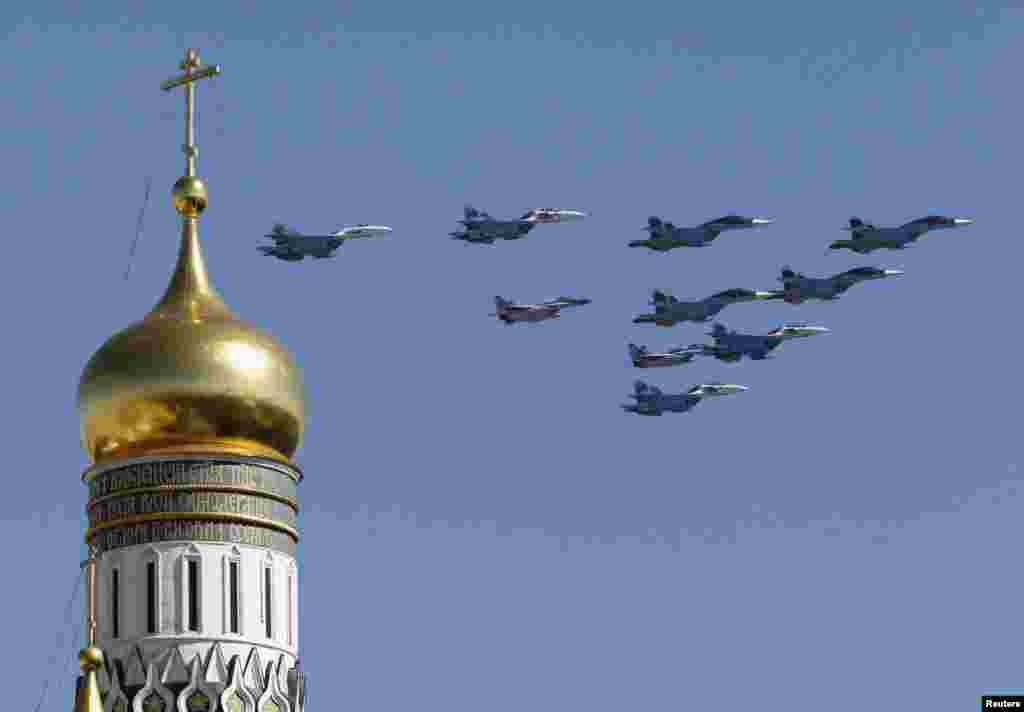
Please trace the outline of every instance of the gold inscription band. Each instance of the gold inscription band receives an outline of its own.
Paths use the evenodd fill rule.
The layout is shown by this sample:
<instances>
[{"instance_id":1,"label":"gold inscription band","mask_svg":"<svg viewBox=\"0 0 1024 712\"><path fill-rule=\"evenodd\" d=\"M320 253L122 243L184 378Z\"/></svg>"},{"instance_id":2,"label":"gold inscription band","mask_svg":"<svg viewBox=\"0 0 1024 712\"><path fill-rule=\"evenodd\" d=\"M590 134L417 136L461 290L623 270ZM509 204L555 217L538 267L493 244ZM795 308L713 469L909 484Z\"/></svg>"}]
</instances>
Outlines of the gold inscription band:
<instances>
[{"instance_id":1,"label":"gold inscription band","mask_svg":"<svg viewBox=\"0 0 1024 712\"><path fill-rule=\"evenodd\" d=\"M85 534L87 544L95 533L114 527L122 527L151 522L186 520L208 520L214 522L224 522L269 528L289 535L297 542L300 538L297 530L286 525L252 516L227 514L212 512L199 512L197 513L157 513L135 516L111 522L102 523L91 527Z\"/></svg>"},{"instance_id":2,"label":"gold inscription band","mask_svg":"<svg viewBox=\"0 0 1024 712\"><path fill-rule=\"evenodd\" d=\"M297 525L295 509L277 501L257 496L229 493L178 491L122 496L110 499L95 506L89 514L90 526L97 526L114 520L121 521L135 517L156 514L174 514L211 513L254 517L262 521L271 521L283 524L294 529Z\"/></svg>"},{"instance_id":3,"label":"gold inscription band","mask_svg":"<svg viewBox=\"0 0 1024 712\"><path fill-rule=\"evenodd\" d=\"M115 468L89 470L82 476L88 484L90 497L94 499L134 489L167 485L228 485L249 488L291 499L297 499L297 482L301 475L278 466L271 466L250 462L230 462L211 460L177 460L173 461L143 462Z\"/></svg>"},{"instance_id":4,"label":"gold inscription band","mask_svg":"<svg viewBox=\"0 0 1024 712\"><path fill-rule=\"evenodd\" d=\"M87 537L100 552L132 546L163 542L182 541L244 545L272 549L294 557L296 553L296 539L287 533L263 527L224 521L174 519L142 522L123 526L119 525L88 532Z\"/></svg>"},{"instance_id":5,"label":"gold inscription band","mask_svg":"<svg viewBox=\"0 0 1024 712\"><path fill-rule=\"evenodd\" d=\"M297 513L299 508L296 500L240 486L222 485L210 485L190 484L188 485L160 485L149 487L143 487L119 492L90 500L87 508L90 512L97 506L113 499L135 495L150 494L188 492L213 492L239 494L255 496L276 501L289 507Z\"/></svg>"}]
</instances>

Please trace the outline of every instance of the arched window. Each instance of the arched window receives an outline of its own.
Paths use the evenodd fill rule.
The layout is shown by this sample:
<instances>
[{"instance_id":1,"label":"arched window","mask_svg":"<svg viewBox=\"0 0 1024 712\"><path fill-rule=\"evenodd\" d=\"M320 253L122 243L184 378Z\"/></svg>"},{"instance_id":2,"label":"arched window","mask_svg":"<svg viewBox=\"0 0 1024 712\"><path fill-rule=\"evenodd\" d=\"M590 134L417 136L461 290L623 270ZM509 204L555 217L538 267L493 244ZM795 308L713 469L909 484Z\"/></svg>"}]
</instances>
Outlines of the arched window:
<instances>
[{"instance_id":1,"label":"arched window","mask_svg":"<svg viewBox=\"0 0 1024 712\"><path fill-rule=\"evenodd\" d=\"M110 589L111 615L111 637L115 639L120 638L120 596L121 592L120 577L120 571L118 567L113 567L110 572Z\"/></svg>"},{"instance_id":2,"label":"arched window","mask_svg":"<svg viewBox=\"0 0 1024 712\"><path fill-rule=\"evenodd\" d=\"M183 631L198 632L202 631L202 562L201 551L193 544L189 544L181 558L180 571L180 592L179 625Z\"/></svg>"},{"instance_id":3,"label":"arched window","mask_svg":"<svg viewBox=\"0 0 1024 712\"><path fill-rule=\"evenodd\" d=\"M286 614L287 636L287 645L294 648L294 580L295 578L293 569L289 569L286 584L287 606Z\"/></svg>"},{"instance_id":4,"label":"arched window","mask_svg":"<svg viewBox=\"0 0 1024 712\"><path fill-rule=\"evenodd\" d=\"M242 590L243 584L241 551L236 547L232 547L231 551L224 558L223 578L224 582L224 632L238 635L242 634Z\"/></svg>"},{"instance_id":5,"label":"arched window","mask_svg":"<svg viewBox=\"0 0 1024 712\"><path fill-rule=\"evenodd\" d=\"M160 559L159 552L153 547L149 547L143 558L143 565L145 574L145 583L144 587L145 603L143 610L145 629L147 634L155 634L160 632L160 619L159 615L160 603Z\"/></svg>"},{"instance_id":6,"label":"arched window","mask_svg":"<svg viewBox=\"0 0 1024 712\"><path fill-rule=\"evenodd\" d=\"M273 560L268 553L263 563L261 580L262 594L261 609L265 630L265 634L268 639L273 639L274 628L273 623L273 605L275 601L273 593Z\"/></svg>"}]
</instances>

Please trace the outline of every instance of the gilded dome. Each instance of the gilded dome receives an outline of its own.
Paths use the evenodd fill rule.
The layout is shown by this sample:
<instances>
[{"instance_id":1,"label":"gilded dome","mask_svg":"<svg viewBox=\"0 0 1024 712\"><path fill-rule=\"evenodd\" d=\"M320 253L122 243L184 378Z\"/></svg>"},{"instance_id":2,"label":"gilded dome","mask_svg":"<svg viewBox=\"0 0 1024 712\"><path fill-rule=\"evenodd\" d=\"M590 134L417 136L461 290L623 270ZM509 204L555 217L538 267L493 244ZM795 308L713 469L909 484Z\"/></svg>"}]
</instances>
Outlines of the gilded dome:
<instances>
[{"instance_id":1,"label":"gilded dome","mask_svg":"<svg viewBox=\"0 0 1024 712\"><path fill-rule=\"evenodd\" d=\"M237 318L209 283L199 245L197 217L205 206L205 186L176 186L173 198L183 218L182 241L176 269L164 297L146 317L111 337L89 360L81 377L78 393L83 445L93 463L143 455L178 453L222 453L266 457L288 461L301 444L305 407L301 372L291 355L267 333ZM195 210L186 210L190 193L200 193L204 203Z\"/></svg>"}]
</instances>

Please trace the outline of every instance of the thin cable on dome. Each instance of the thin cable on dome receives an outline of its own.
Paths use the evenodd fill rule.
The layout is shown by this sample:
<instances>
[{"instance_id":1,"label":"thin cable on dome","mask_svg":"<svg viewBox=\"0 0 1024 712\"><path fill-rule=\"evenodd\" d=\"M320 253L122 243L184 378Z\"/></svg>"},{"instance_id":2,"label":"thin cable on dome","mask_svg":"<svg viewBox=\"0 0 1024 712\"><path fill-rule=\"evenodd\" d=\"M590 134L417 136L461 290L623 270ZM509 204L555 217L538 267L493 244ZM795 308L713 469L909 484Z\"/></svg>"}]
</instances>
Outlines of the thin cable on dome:
<instances>
[{"instance_id":1,"label":"thin cable on dome","mask_svg":"<svg viewBox=\"0 0 1024 712\"><path fill-rule=\"evenodd\" d=\"M129 278L135 254L143 229L145 212L149 199L152 181L152 177L147 177L145 181L145 191L144 200L138 216L136 233L130 249L127 269L125 273L125 281Z\"/></svg>"},{"instance_id":2,"label":"thin cable on dome","mask_svg":"<svg viewBox=\"0 0 1024 712\"><path fill-rule=\"evenodd\" d=\"M54 676L53 669L58 660L66 655L67 642L64 637L72 622L70 619L74 602L77 598L84 573L84 569L80 568L74 584L73 590L66 607L64 626L58 631L57 642L55 647L58 651L49 657L50 672L44 683L40 698L35 708L35 712L39 712L45 701L48 690ZM76 631L69 640L75 640Z\"/></svg>"}]
</instances>

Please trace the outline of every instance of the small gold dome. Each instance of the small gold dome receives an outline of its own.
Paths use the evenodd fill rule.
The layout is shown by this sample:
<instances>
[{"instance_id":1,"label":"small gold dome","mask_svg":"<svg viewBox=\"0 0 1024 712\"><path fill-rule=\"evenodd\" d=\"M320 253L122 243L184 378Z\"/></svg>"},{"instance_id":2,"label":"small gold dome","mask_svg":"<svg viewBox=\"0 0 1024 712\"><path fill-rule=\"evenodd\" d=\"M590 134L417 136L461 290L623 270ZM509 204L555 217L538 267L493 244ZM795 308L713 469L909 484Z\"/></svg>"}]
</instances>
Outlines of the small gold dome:
<instances>
[{"instance_id":1,"label":"small gold dome","mask_svg":"<svg viewBox=\"0 0 1024 712\"><path fill-rule=\"evenodd\" d=\"M82 649L79 654L79 661L80 667L83 673L93 670L98 670L102 668L104 664L104 659L103 652L97 647L93 646L89 646Z\"/></svg>"},{"instance_id":2,"label":"small gold dome","mask_svg":"<svg viewBox=\"0 0 1024 712\"><path fill-rule=\"evenodd\" d=\"M194 176L183 176L177 180L172 189L172 201L177 213L187 217L197 217L206 209L208 202L207 188L202 180Z\"/></svg>"},{"instance_id":3,"label":"small gold dome","mask_svg":"<svg viewBox=\"0 0 1024 712\"><path fill-rule=\"evenodd\" d=\"M300 370L290 354L268 334L234 316L208 280L199 245L197 219L185 216L177 268L162 300L143 320L112 336L92 357L83 371L78 392L83 445L93 462L155 454L186 453L221 453L267 457L288 462L301 443L305 411L304 392ZM205 207L205 188L197 178L175 184L175 202L195 207L200 196Z\"/></svg>"}]
</instances>

